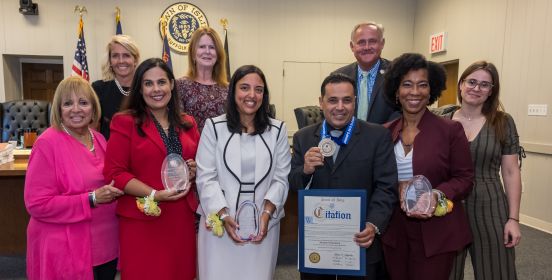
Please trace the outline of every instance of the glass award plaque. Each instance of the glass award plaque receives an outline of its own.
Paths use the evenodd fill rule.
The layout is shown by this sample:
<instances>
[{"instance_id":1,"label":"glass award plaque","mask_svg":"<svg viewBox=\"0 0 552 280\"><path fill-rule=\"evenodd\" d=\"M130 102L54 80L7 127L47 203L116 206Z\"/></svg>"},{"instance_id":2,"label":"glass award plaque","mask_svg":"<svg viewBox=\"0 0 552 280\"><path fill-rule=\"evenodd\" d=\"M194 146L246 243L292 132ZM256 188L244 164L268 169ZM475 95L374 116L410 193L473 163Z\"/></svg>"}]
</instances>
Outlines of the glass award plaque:
<instances>
[{"instance_id":1,"label":"glass award plaque","mask_svg":"<svg viewBox=\"0 0 552 280\"><path fill-rule=\"evenodd\" d=\"M239 227L236 231L237 235L244 241L248 241L258 235L259 229L258 210L254 202L250 200L248 200L241 203L236 213L235 221L238 223Z\"/></svg>"},{"instance_id":2,"label":"glass award plaque","mask_svg":"<svg viewBox=\"0 0 552 280\"><path fill-rule=\"evenodd\" d=\"M406 188L405 194L406 213L429 214L431 211L431 205L432 187L430 182L425 176L421 175L417 175L412 178L409 182Z\"/></svg>"},{"instance_id":3,"label":"glass award plaque","mask_svg":"<svg viewBox=\"0 0 552 280\"><path fill-rule=\"evenodd\" d=\"M175 190L180 192L184 191L188 188L189 176L189 169L186 163L180 155L174 153L170 153L164 160L162 164L161 171L161 176L164 187L168 190Z\"/></svg>"}]
</instances>

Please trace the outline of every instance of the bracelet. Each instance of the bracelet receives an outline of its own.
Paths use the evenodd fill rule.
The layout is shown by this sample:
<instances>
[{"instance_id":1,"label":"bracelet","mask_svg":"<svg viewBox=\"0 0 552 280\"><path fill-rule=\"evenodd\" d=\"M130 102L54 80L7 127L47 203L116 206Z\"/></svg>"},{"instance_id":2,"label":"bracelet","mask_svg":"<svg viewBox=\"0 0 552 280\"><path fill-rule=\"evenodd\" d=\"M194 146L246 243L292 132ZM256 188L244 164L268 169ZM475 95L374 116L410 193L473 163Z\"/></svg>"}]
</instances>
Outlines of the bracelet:
<instances>
[{"instance_id":1,"label":"bracelet","mask_svg":"<svg viewBox=\"0 0 552 280\"><path fill-rule=\"evenodd\" d=\"M512 217L509 217L508 220L513 220L519 223L519 219L516 219Z\"/></svg>"},{"instance_id":2,"label":"bracelet","mask_svg":"<svg viewBox=\"0 0 552 280\"><path fill-rule=\"evenodd\" d=\"M447 199L445 194L441 191L433 188L432 192L436 194L437 194L437 201L435 209L433 213L433 216L441 217L444 216L452 211L452 205L453 207L452 201L451 201ZM449 206L450 204L450 208L449 210Z\"/></svg>"},{"instance_id":3,"label":"bracelet","mask_svg":"<svg viewBox=\"0 0 552 280\"><path fill-rule=\"evenodd\" d=\"M374 228L376 234L379 235L381 234L379 228L374 224L370 222L366 222L367 225L372 225Z\"/></svg>"},{"instance_id":4,"label":"bracelet","mask_svg":"<svg viewBox=\"0 0 552 280\"><path fill-rule=\"evenodd\" d=\"M223 212L225 213L222 213L219 217L220 220L224 222L224 220L225 218L230 216L227 212Z\"/></svg>"},{"instance_id":5,"label":"bracelet","mask_svg":"<svg viewBox=\"0 0 552 280\"><path fill-rule=\"evenodd\" d=\"M270 219L272 218L272 213L267 209L265 209L261 212L264 213L268 214Z\"/></svg>"},{"instance_id":6,"label":"bracelet","mask_svg":"<svg viewBox=\"0 0 552 280\"><path fill-rule=\"evenodd\" d=\"M88 197L90 206L91 208L95 208L97 203L95 193L96 192L92 191L88 193Z\"/></svg>"}]
</instances>

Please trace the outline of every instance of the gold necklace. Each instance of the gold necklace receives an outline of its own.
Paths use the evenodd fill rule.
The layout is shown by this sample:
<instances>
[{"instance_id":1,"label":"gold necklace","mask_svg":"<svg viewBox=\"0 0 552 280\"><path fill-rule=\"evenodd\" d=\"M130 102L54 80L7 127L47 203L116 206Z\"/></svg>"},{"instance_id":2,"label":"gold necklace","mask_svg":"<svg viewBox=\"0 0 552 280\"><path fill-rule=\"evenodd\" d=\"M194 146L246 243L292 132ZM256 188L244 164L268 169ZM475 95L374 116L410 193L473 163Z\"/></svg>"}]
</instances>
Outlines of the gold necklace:
<instances>
[{"instance_id":1,"label":"gold necklace","mask_svg":"<svg viewBox=\"0 0 552 280\"><path fill-rule=\"evenodd\" d=\"M91 146L89 149L89 151L94 152L95 150L94 140L94 136L90 128L88 128L89 134L90 136ZM77 137L76 137L71 133L69 131L64 125L62 122L61 125L64 131L69 135L75 139L80 142ZM87 145L81 142L81 144L85 145L85 146Z\"/></svg>"}]
</instances>

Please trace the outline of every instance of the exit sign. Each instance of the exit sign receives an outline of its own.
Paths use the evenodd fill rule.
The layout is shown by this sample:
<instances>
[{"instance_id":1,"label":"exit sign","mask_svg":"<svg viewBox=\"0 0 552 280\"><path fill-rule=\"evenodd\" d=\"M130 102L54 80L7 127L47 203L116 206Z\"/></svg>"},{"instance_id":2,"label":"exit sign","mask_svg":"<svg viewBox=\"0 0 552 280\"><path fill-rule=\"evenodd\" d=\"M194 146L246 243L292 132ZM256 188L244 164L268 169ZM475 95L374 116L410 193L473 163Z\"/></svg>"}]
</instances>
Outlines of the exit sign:
<instances>
[{"instance_id":1,"label":"exit sign","mask_svg":"<svg viewBox=\"0 0 552 280\"><path fill-rule=\"evenodd\" d=\"M430 36L429 45L429 50L430 54L442 52L446 51L446 34L445 32L441 32L439 33L433 34Z\"/></svg>"}]
</instances>

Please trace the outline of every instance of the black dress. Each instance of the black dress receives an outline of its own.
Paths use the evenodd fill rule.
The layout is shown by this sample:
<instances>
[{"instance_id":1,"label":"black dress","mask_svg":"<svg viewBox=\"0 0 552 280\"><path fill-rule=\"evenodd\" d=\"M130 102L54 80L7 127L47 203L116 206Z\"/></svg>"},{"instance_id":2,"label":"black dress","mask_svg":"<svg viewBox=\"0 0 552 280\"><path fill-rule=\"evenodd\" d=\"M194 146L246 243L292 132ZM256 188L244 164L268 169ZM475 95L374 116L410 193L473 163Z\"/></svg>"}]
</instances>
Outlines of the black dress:
<instances>
[{"instance_id":1,"label":"black dress","mask_svg":"<svg viewBox=\"0 0 552 280\"><path fill-rule=\"evenodd\" d=\"M98 80L91 84L93 88L98 96L102 112L101 117L99 124L100 125L99 130L102 135L108 140L110 135L110 123L113 115L119 111L126 96L119 90L114 80L107 81ZM124 86L123 90L127 91L130 89Z\"/></svg>"}]
</instances>

